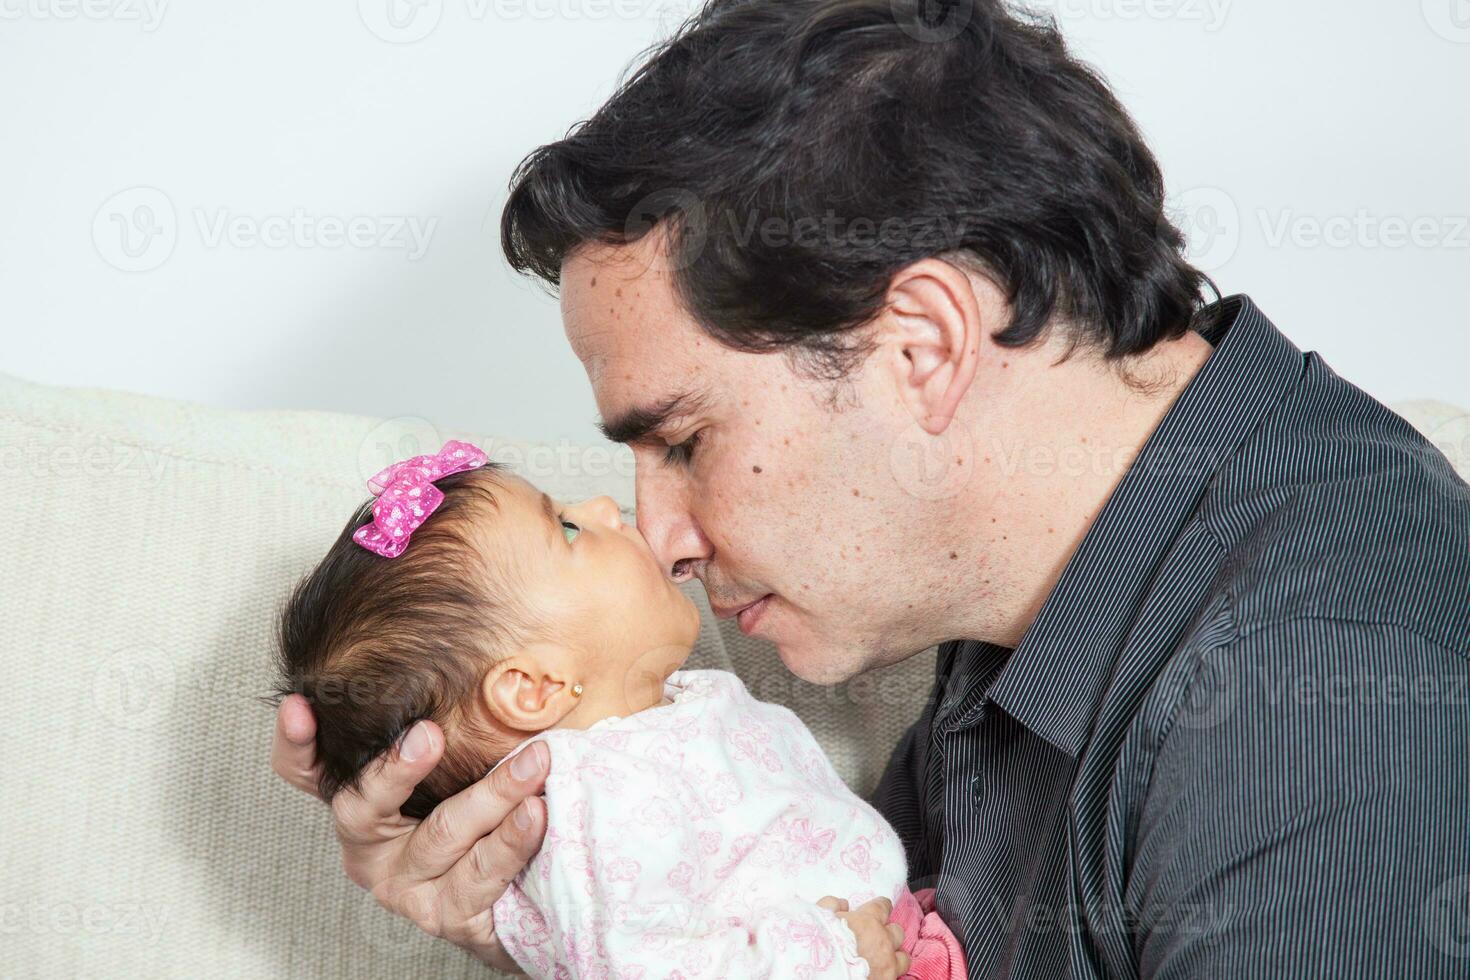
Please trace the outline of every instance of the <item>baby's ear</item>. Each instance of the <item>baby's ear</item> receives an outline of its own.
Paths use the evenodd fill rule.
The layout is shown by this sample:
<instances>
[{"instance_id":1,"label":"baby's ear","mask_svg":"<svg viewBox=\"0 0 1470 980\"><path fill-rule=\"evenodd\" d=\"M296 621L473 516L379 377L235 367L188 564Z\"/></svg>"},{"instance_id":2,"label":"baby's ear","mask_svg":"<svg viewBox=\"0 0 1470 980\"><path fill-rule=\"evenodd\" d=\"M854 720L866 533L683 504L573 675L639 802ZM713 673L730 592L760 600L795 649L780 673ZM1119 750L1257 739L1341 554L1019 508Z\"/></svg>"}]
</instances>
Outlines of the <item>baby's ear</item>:
<instances>
[{"instance_id":1,"label":"baby's ear","mask_svg":"<svg viewBox=\"0 0 1470 980\"><path fill-rule=\"evenodd\" d=\"M577 699L570 694L569 668L577 661L570 651L554 644L537 644L514 653L490 669L481 683L481 699L484 710L499 724L516 731L539 732L551 728L575 707Z\"/></svg>"}]
</instances>

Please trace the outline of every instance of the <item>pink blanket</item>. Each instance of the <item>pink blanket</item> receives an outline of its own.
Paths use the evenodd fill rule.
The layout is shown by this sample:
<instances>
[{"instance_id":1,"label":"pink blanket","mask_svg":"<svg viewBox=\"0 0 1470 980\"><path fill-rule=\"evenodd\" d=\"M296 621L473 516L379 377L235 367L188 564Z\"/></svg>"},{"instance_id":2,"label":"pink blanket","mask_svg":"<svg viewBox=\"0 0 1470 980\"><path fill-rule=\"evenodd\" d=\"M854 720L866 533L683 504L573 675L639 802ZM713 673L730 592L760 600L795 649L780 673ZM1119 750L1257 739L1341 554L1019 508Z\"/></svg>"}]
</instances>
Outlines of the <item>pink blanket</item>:
<instances>
[{"instance_id":1,"label":"pink blanket","mask_svg":"<svg viewBox=\"0 0 1470 980\"><path fill-rule=\"evenodd\" d=\"M964 953L957 939L935 910L934 888L925 888L914 894L904 887L888 921L900 923L905 933L903 949L911 958L910 971L904 975L904 980L966 980L966 970Z\"/></svg>"}]
</instances>

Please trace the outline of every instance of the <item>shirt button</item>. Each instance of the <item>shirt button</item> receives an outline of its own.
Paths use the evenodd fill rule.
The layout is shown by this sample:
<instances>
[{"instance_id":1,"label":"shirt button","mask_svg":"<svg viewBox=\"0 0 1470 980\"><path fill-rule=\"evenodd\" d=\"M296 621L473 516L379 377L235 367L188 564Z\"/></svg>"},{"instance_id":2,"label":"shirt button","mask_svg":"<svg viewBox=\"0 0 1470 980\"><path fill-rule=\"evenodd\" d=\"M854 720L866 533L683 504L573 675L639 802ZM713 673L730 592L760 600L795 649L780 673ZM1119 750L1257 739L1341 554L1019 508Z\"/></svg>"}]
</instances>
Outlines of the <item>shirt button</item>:
<instances>
[{"instance_id":1,"label":"shirt button","mask_svg":"<svg viewBox=\"0 0 1470 980\"><path fill-rule=\"evenodd\" d=\"M977 803L980 801L982 793L982 777L977 774L970 781L969 785L972 801Z\"/></svg>"}]
</instances>

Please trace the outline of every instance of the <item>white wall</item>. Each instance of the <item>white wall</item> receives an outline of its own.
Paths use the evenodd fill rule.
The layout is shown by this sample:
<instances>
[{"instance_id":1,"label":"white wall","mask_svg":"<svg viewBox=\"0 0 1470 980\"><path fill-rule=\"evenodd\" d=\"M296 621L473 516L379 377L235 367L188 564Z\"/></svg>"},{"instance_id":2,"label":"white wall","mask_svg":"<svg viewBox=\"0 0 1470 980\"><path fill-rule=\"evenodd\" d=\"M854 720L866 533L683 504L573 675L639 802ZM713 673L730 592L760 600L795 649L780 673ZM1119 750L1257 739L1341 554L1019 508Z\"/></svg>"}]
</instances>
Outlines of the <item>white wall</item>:
<instances>
[{"instance_id":1,"label":"white wall","mask_svg":"<svg viewBox=\"0 0 1470 980\"><path fill-rule=\"evenodd\" d=\"M595 407L560 331L555 299L506 270L498 252L498 216L510 170L524 154L593 112L640 50L679 21L689 0L256 0L0 0L0 369L40 381L118 387L241 407L289 407L428 417L437 424L531 439L592 438ZM1470 0L1048 0L1080 52L1108 75L1155 145L1202 263L1226 292L1249 291L1290 337L1379 398L1436 397L1469 406L1470 331L1463 308L1470 277L1470 119ZM314 222L356 220L357 244L336 242L329 226L271 245L220 228L270 229L298 213ZM119 222L129 221L141 253L129 256ZM432 345L433 356L412 364L408 344Z\"/></svg>"}]
</instances>

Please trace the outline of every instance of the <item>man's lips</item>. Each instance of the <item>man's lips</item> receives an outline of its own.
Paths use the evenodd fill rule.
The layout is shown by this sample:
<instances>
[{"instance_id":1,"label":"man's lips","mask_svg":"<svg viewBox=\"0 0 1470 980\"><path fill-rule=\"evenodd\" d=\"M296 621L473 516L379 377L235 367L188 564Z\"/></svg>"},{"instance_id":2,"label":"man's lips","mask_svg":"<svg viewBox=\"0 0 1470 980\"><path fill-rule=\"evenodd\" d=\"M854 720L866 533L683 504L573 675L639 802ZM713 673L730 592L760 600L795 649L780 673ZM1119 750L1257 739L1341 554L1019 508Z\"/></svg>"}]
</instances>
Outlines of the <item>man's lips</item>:
<instances>
[{"instance_id":1,"label":"man's lips","mask_svg":"<svg viewBox=\"0 0 1470 980\"><path fill-rule=\"evenodd\" d=\"M712 610L718 618L723 619L738 617L739 625L741 631L748 634L754 626L764 608L767 600L772 597L770 593L744 604L736 606L721 606L712 604Z\"/></svg>"}]
</instances>

